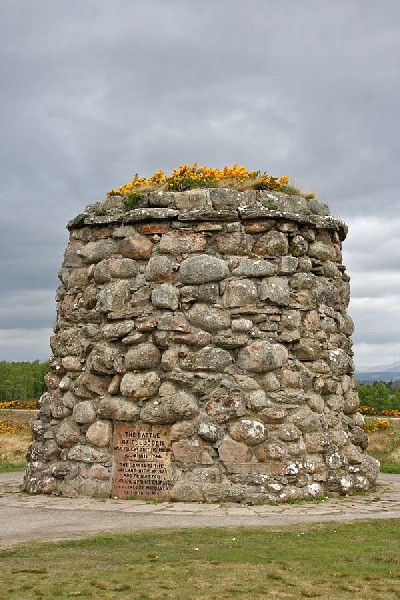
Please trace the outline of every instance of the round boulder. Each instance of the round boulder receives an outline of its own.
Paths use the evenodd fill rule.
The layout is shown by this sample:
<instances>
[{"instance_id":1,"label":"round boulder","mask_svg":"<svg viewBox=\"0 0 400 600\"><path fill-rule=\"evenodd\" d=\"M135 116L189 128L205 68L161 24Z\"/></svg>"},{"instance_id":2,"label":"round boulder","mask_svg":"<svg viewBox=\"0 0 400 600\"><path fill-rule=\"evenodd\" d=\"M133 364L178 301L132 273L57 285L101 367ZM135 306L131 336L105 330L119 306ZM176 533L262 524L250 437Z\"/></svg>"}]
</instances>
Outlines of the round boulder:
<instances>
[{"instance_id":1,"label":"round boulder","mask_svg":"<svg viewBox=\"0 0 400 600\"><path fill-rule=\"evenodd\" d=\"M196 285L221 280L228 276L229 270L225 261L209 255L189 257L181 263L179 274L179 280L183 283Z\"/></svg>"},{"instance_id":2,"label":"round boulder","mask_svg":"<svg viewBox=\"0 0 400 600\"><path fill-rule=\"evenodd\" d=\"M160 362L161 356L160 352L156 346L150 343L143 343L130 349L127 353L125 359L126 370L136 370L152 368L157 366Z\"/></svg>"},{"instance_id":3,"label":"round boulder","mask_svg":"<svg viewBox=\"0 0 400 600\"><path fill-rule=\"evenodd\" d=\"M138 399L149 398L157 394L161 382L159 376L154 372L150 372L141 374L131 373L126 373L122 379L120 389L122 395L128 398Z\"/></svg>"},{"instance_id":4,"label":"round boulder","mask_svg":"<svg viewBox=\"0 0 400 600\"><path fill-rule=\"evenodd\" d=\"M108 446L111 439L112 433L112 426L110 422L106 421L99 420L91 424L86 433L86 437L89 442L94 445L99 447L103 447Z\"/></svg>"},{"instance_id":5,"label":"round boulder","mask_svg":"<svg viewBox=\"0 0 400 600\"><path fill-rule=\"evenodd\" d=\"M278 344L271 344L270 342L262 340L254 342L239 351L238 357L236 363L239 368L249 371L258 373L267 372L281 367L288 362L288 352L285 346Z\"/></svg>"},{"instance_id":6,"label":"round boulder","mask_svg":"<svg viewBox=\"0 0 400 600\"><path fill-rule=\"evenodd\" d=\"M250 446L254 446L264 442L268 435L268 430L266 426L262 421L250 419L243 419L232 424L229 429L231 437L237 441L242 442Z\"/></svg>"},{"instance_id":7,"label":"round boulder","mask_svg":"<svg viewBox=\"0 0 400 600\"><path fill-rule=\"evenodd\" d=\"M213 333L230 327L231 320L229 312L220 308L213 307L206 304L196 303L192 307L188 312L188 317L191 324L200 329Z\"/></svg>"},{"instance_id":8,"label":"round boulder","mask_svg":"<svg viewBox=\"0 0 400 600\"><path fill-rule=\"evenodd\" d=\"M77 403L74 407L73 410L73 418L76 423L85 424L94 422L96 418L96 412L91 401L88 400Z\"/></svg>"}]
</instances>

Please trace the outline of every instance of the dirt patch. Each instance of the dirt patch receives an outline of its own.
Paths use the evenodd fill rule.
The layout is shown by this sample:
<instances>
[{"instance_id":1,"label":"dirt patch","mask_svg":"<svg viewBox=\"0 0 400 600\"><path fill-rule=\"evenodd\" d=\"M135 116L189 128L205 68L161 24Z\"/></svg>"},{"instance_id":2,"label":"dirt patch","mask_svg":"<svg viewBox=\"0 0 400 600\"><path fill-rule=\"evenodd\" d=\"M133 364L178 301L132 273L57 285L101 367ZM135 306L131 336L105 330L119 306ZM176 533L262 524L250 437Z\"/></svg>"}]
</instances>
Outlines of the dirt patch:
<instances>
[{"instance_id":1,"label":"dirt patch","mask_svg":"<svg viewBox=\"0 0 400 600\"><path fill-rule=\"evenodd\" d=\"M29 429L29 421L33 418L37 416L39 411L35 410L27 410L5 409L0 409L0 421L4 421L18 426L25 425L27 430Z\"/></svg>"},{"instance_id":2,"label":"dirt patch","mask_svg":"<svg viewBox=\"0 0 400 600\"><path fill-rule=\"evenodd\" d=\"M20 469L24 467L26 459L27 450L32 438L29 426L29 421L36 416L37 411L27 410L0 410L0 471L9 471L13 469Z\"/></svg>"},{"instance_id":3,"label":"dirt patch","mask_svg":"<svg viewBox=\"0 0 400 600\"><path fill-rule=\"evenodd\" d=\"M17 435L13 434L4 433L0 435L0 461L18 465L24 463L28 447L31 441L31 436L28 434L21 434Z\"/></svg>"}]
</instances>

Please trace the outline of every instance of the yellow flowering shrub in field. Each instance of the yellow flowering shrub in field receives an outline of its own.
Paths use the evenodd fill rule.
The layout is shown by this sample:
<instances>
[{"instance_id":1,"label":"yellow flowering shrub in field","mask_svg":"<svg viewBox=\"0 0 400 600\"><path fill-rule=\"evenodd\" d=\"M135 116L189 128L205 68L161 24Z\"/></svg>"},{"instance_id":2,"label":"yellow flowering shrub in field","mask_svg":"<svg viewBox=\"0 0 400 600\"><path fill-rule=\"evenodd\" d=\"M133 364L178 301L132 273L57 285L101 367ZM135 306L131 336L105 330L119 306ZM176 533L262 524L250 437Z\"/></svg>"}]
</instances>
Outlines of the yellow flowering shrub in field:
<instances>
[{"instance_id":1,"label":"yellow flowering shrub in field","mask_svg":"<svg viewBox=\"0 0 400 600\"><path fill-rule=\"evenodd\" d=\"M17 426L13 424L8 423L5 421L0 420L0 434L4 434L6 433L11 434L15 434L19 431Z\"/></svg>"},{"instance_id":2,"label":"yellow flowering shrub in field","mask_svg":"<svg viewBox=\"0 0 400 600\"><path fill-rule=\"evenodd\" d=\"M147 179L136 174L130 182L108 192L107 197L116 196L126 196L136 191L150 189L163 189L181 191L197 187L206 187L219 186L235 188L245 183L249 184L248 188L282 191L288 193L298 193L298 190L289 186L289 176L285 175L279 178L270 176L265 172L249 170L243 165L239 166L236 162L232 167L226 165L221 169L204 166L199 167L197 161L192 166L185 164L172 171L171 175L167 175L161 170L156 171L151 177Z\"/></svg>"},{"instance_id":3,"label":"yellow flowering shrub in field","mask_svg":"<svg viewBox=\"0 0 400 600\"><path fill-rule=\"evenodd\" d=\"M358 407L358 412L366 416L376 416L380 415L388 417L392 417L399 418L400 416L400 409L387 409L377 410L376 408L362 405Z\"/></svg>"},{"instance_id":4,"label":"yellow flowering shrub in field","mask_svg":"<svg viewBox=\"0 0 400 600\"><path fill-rule=\"evenodd\" d=\"M384 431L390 434L394 434L393 429L392 423L387 419L380 419L382 418L374 419L366 419L364 425L364 431L367 433L375 433L379 431Z\"/></svg>"},{"instance_id":5,"label":"yellow flowering shrub in field","mask_svg":"<svg viewBox=\"0 0 400 600\"><path fill-rule=\"evenodd\" d=\"M39 409L39 400L25 400L23 401L18 401L0 402L0 409L10 409L25 410L30 409L35 410Z\"/></svg>"}]
</instances>

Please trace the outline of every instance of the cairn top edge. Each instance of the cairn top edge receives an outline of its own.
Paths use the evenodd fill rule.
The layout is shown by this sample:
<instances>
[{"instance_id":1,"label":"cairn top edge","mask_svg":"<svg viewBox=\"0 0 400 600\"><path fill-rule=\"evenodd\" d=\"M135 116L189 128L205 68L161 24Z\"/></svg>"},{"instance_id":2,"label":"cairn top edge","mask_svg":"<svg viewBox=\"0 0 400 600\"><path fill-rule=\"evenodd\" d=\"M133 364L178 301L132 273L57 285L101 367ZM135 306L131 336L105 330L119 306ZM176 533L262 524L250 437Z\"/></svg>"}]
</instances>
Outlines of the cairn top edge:
<instances>
[{"instance_id":1,"label":"cairn top edge","mask_svg":"<svg viewBox=\"0 0 400 600\"><path fill-rule=\"evenodd\" d=\"M328 206L314 199L309 200L297 195L289 195L282 192L262 190L251 190L241 191L225 188L200 188L180 192L162 191L145 192L134 204L128 205L124 196L113 196L103 201L88 205L83 212L69 222L67 226L69 230L86 226L99 226L151 221L176 220L185 222L196 221L238 221L270 219L291 221L321 229L337 230L342 239L346 238L347 228L344 222L332 217Z\"/></svg>"}]
</instances>

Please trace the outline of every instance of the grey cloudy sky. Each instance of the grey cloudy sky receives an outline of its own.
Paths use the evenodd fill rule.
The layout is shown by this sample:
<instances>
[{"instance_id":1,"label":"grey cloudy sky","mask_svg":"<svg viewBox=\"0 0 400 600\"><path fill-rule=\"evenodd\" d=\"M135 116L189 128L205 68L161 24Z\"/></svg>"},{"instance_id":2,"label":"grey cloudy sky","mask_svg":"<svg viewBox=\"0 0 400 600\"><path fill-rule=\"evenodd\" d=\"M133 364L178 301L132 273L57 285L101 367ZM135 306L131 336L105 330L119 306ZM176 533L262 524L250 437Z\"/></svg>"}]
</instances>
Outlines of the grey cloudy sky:
<instances>
[{"instance_id":1,"label":"grey cloudy sky","mask_svg":"<svg viewBox=\"0 0 400 600\"><path fill-rule=\"evenodd\" d=\"M318 190L318 199L328 203L334 216L346 220L351 230L344 246L345 263L352 280L352 299L349 311L355 321L354 350L357 365L389 364L400 359L400 284L399 115L400 1L392 0L220 0L50 0L0 0L1 137L0 155L0 360L46 359L50 352L48 342L55 316L54 292L67 238L65 224L88 204L103 198L108 190L129 181L136 172L149 177L158 167L168 172L180 164L197 162L218 167L236 162L280 176L286 174L306 188Z\"/></svg>"}]
</instances>

